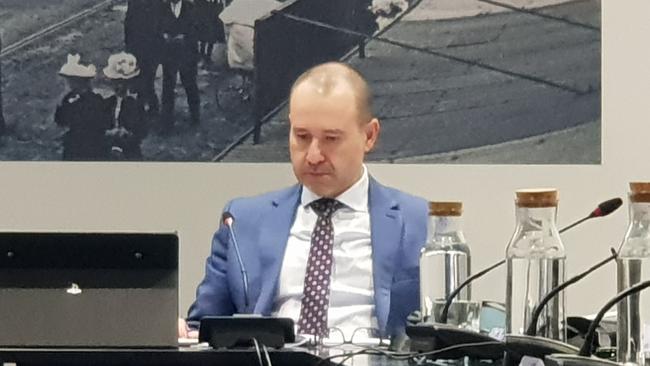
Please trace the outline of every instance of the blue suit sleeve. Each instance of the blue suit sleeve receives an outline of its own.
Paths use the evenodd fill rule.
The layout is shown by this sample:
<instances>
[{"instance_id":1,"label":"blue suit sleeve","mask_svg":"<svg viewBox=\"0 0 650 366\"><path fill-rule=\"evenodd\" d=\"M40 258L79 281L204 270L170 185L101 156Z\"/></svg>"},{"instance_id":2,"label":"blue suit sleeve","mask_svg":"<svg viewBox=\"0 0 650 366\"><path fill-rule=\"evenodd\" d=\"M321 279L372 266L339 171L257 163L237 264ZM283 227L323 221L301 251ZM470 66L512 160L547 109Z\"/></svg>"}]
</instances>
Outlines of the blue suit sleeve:
<instances>
[{"instance_id":1,"label":"blue suit sleeve","mask_svg":"<svg viewBox=\"0 0 650 366\"><path fill-rule=\"evenodd\" d=\"M400 250L399 268L395 275L391 290L391 313L389 317L387 328L389 333L395 335L404 333L407 316L420 307L419 282L419 257L421 249L426 241L427 233L428 211L427 202L422 199L408 196L409 200L403 200L404 219L403 238Z\"/></svg>"},{"instance_id":2,"label":"blue suit sleeve","mask_svg":"<svg viewBox=\"0 0 650 366\"><path fill-rule=\"evenodd\" d=\"M189 309L187 318L188 324L191 328L197 328L201 318L212 315L232 315L235 311L235 307L232 300L227 273L228 263L229 229L222 223L213 236L210 256L206 259L205 273L204 277L197 288L196 299ZM230 205L227 205L225 211L227 211Z\"/></svg>"}]
</instances>

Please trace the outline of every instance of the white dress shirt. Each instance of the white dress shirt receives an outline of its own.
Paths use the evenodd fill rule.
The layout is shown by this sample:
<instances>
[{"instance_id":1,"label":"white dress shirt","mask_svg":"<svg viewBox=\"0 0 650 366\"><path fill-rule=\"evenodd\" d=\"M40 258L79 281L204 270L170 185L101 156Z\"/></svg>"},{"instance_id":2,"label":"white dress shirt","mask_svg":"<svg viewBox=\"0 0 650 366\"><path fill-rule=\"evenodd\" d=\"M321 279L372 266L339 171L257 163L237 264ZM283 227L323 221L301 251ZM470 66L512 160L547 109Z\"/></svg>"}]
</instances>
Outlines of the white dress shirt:
<instances>
[{"instance_id":1,"label":"white dress shirt","mask_svg":"<svg viewBox=\"0 0 650 366\"><path fill-rule=\"evenodd\" d=\"M114 112L113 121L113 128L118 128L119 126L119 118L121 111L123 98L121 96L117 95L116 96L116 104Z\"/></svg>"},{"instance_id":2,"label":"white dress shirt","mask_svg":"<svg viewBox=\"0 0 650 366\"><path fill-rule=\"evenodd\" d=\"M176 18L179 18L181 12L182 4L183 1L178 1L177 3L171 2L171 8L173 13Z\"/></svg>"},{"instance_id":3,"label":"white dress shirt","mask_svg":"<svg viewBox=\"0 0 650 366\"><path fill-rule=\"evenodd\" d=\"M346 191L336 198L345 206L333 213L332 220L334 231L334 240L332 274L330 289L330 302L328 312L328 327L341 329L348 341L357 328L377 327L375 313L372 265L372 252L370 230L370 217L368 207L368 195L369 179L365 165L362 177ZM308 206L312 202L320 198L303 185L300 205L297 210L295 220L290 231L279 281L279 287L273 315L292 318L297 323L300 313L304 282L310 245L311 234L317 220L317 214Z\"/></svg>"}]
</instances>

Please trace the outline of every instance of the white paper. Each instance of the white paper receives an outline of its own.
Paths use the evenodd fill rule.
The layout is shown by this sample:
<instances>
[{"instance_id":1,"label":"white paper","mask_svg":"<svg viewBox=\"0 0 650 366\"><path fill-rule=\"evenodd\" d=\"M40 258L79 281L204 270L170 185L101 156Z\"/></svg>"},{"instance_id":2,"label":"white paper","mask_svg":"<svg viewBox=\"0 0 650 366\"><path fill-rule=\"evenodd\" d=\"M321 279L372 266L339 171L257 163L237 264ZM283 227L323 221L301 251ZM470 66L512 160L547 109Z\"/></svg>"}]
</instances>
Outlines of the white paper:
<instances>
[{"instance_id":1,"label":"white paper","mask_svg":"<svg viewBox=\"0 0 650 366\"><path fill-rule=\"evenodd\" d=\"M519 366L544 366L544 363L542 359L526 356L524 356L521 360Z\"/></svg>"}]
</instances>

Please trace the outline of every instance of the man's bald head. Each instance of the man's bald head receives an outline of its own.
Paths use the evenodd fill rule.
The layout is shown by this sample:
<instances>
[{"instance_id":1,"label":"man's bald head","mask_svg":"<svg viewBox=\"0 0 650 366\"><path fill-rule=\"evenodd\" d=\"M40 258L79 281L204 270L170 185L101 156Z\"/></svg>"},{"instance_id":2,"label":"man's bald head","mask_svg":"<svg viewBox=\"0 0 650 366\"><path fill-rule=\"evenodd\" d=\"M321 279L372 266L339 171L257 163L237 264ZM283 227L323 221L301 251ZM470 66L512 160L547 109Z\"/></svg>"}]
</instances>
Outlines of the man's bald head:
<instances>
[{"instance_id":1,"label":"man's bald head","mask_svg":"<svg viewBox=\"0 0 650 366\"><path fill-rule=\"evenodd\" d=\"M360 73L349 65L338 62L330 62L312 67L298 77L292 86L289 98L290 102L292 97L297 90L303 88L309 88L324 97L341 90L351 91L355 99L355 103L359 118L360 123L368 123L373 117L371 108L372 98L368 84Z\"/></svg>"}]
</instances>

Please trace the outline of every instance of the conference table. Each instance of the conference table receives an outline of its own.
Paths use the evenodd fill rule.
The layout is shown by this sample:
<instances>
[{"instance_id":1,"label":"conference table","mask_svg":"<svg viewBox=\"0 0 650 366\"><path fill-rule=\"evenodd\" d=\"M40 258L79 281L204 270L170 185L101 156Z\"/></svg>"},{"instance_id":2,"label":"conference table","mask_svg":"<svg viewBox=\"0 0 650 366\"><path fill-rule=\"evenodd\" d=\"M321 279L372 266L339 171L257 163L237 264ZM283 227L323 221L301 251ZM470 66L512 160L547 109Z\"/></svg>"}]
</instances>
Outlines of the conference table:
<instances>
[{"instance_id":1,"label":"conference table","mask_svg":"<svg viewBox=\"0 0 650 366\"><path fill-rule=\"evenodd\" d=\"M174 365L189 366L251 366L268 365L263 354L261 364L255 349L239 349L233 350L213 349L206 346L198 347L191 346L166 349L113 349L87 348L83 349L65 348L0 348L0 366L89 365L111 366L116 365L145 365L170 366ZM299 347L268 351L271 364L277 366L315 366L338 365L342 361L342 365L357 366L398 366L417 365L417 361L397 360L381 355L358 355L345 360L343 356L332 359L327 358L336 355L348 355L352 352L359 352L362 347L351 345L344 345L335 347L327 347L307 348ZM445 365L500 365L500 362L474 360L469 362L445 363ZM420 359L422 365L444 365L441 363L426 362Z\"/></svg>"}]
</instances>

